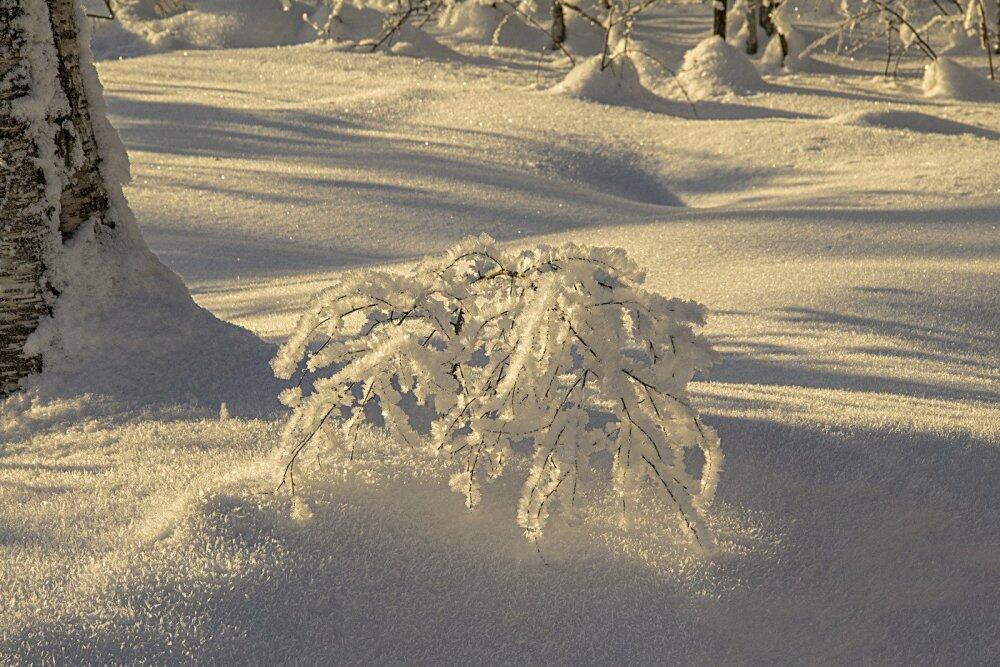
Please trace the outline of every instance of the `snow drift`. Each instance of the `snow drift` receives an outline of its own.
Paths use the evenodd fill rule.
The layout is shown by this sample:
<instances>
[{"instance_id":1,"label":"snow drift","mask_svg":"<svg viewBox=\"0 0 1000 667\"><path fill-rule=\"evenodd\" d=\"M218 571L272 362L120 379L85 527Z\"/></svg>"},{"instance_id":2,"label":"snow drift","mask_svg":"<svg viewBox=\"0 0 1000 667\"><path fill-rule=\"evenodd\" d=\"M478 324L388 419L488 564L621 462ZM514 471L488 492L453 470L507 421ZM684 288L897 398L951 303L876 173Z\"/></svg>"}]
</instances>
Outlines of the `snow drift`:
<instances>
[{"instance_id":1,"label":"snow drift","mask_svg":"<svg viewBox=\"0 0 1000 667\"><path fill-rule=\"evenodd\" d=\"M763 90L766 86L750 59L742 52L715 35L704 40L685 54L683 65L678 74L678 78L692 99L703 99L707 98L749 94Z\"/></svg>"},{"instance_id":2,"label":"snow drift","mask_svg":"<svg viewBox=\"0 0 1000 667\"><path fill-rule=\"evenodd\" d=\"M597 55L579 63L571 70L562 81L548 91L552 94L610 105L626 106L644 110L664 112L676 111L675 104L656 95L643 84L635 64L629 56L622 55L606 62L602 56Z\"/></svg>"},{"instance_id":3,"label":"snow drift","mask_svg":"<svg viewBox=\"0 0 1000 667\"><path fill-rule=\"evenodd\" d=\"M536 52L549 47L551 42L547 34L536 27L528 24L525 19L506 6L474 0L466 2L456 3L449 8L439 23L439 27L448 32L452 38L480 44L521 49Z\"/></svg>"},{"instance_id":4,"label":"snow drift","mask_svg":"<svg viewBox=\"0 0 1000 667\"><path fill-rule=\"evenodd\" d=\"M925 67L922 85L925 96L930 97L965 101L986 102L1000 102L1000 84L987 78L947 57L941 57Z\"/></svg>"},{"instance_id":5,"label":"snow drift","mask_svg":"<svg viewBox=\"0 0 1000 667\"><path fill-rule=\"evenodd\" d=\"M965 134L990 138L996 138L1000 135L990 130L919 112L893 109L868 109L839 114L830 118L828 122L844 125L863 127L872 127L893 130L945 135L961 135Z\"/></svg>"},{"instance_id":6,"label":"snow drift","mask_svg":"<svg viewBox=\"0 0 1000 667\"><path fill-rule=\"evenodd\" d=\"M246 48L297 44L315 39L315 34L302 15L312 13L313 7L297 2L289 2L287 12L279 0L200 0L178 6L179 13L166 16L156 8L161 4L150 0L130 0L116 5L117 21L96 21L92 46L95 56L101 59L135 56L180 49Z\"/></svg>"}]
</instances>

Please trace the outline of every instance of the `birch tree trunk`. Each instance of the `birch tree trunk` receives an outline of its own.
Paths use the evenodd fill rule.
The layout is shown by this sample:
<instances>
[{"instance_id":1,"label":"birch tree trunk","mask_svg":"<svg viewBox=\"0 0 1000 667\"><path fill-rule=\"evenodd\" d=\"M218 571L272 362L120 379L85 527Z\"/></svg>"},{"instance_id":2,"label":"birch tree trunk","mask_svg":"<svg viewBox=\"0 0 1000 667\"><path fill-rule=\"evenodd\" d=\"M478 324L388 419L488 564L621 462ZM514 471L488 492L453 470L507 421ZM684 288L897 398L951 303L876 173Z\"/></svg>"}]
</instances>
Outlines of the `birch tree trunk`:
<instances>
[{"instance_id":1,"label":"birch tree trunk","mask_svg":"<svg viewBox=\"0 0 1000 667\"><path fill-rule=\"evenodd\" d=\"M23 355L23 343L47 308L46 299L40 284L45 237L49 232L46 192L46 178L37 165L40 155L30 122L14 112L15 102L30 95L32 82L26 67L30 49L29 36L20 26L25 20L24 9L18 3L5 0L0 6L0 71L11 73L0 92L0 154L3 172L2 190L0 194L0 320L0 397L9 393L19 378L40 369L40 360Z\"/></svg>"},{"instance_id":2,"label":"birch tree trunk","mask_svg":"<svg viewBox=\"0 0 1000 667\"><path fill-rule=\"evenodd\" d=\"M82 14L75 0L0 0L0 70L6 74L0 79L0 156L4 177L0 194L0 398L15 390L20 379L41 369L41 359L25 351L25 344L58 296L46 279L47 260L85 222L110 226L108 192L100 170L100 159L81 68L79 24Z\"/></svg>"}]
</instances>

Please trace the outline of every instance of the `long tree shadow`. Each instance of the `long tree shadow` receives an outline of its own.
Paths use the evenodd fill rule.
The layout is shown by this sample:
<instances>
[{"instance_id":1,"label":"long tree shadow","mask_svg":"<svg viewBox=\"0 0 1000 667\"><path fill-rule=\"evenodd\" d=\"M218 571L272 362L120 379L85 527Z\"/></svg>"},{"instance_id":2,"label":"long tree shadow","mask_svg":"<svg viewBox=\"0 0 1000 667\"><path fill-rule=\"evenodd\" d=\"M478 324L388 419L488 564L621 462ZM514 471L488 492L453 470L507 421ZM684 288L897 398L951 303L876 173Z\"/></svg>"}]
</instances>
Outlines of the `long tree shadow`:
<instances>
[{"instance_id":1,"label":"long tree shadow","mask_svg":"<svg viewBox=\"0 0 1000 667\"><path fill-rule=\"evenodd\" d=\"M710 380L748 384L846 390L927 398L992 402L1000 401L1000 392L979 389L955 387L934 383L883 376L857 371L818 368L804 360L797 362L783 362L745 357L727 356L722 363L712 368L708 376Z\"/></svg>"},{"instance_id":2,"label":"long tree shadow","mask_svg":"<svg viewBox=\"0 0 1000 667\"><path fill-rule=\"evenodd\" d=\"M843 358L824 355L809 357L790 344L775 347L737 339L731 335L720 340L722 344L749 351L729 354L710 374L711 379L739 383L847 390L950 400L1000 401L1000 390L996 389L996 345L1000 312L996 303L949 294L937 294L916 289L860 286L854 288L851 310L842 311L800 306L785 306L767 316L778 322L780 331L831 341L846 340L834 354L850 353L858 356ZM868 367L863 359L866 354L898 360L915 368L922 362L932 362L952 371L951 382L908 377L906 372L881 373ZM855 341L878 341L859 345Z\"/></svg>"}]
</instances>

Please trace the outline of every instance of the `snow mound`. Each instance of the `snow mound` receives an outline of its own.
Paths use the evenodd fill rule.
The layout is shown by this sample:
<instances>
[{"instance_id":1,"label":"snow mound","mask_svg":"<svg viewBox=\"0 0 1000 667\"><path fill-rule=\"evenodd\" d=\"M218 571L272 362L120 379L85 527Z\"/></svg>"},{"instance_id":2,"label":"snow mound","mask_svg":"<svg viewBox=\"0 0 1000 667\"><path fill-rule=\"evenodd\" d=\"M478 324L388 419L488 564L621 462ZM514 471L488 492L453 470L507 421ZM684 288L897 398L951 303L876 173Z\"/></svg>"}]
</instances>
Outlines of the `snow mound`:
<instances>
[{"instance_id":1,"label":"snow mound","mask_svg":"<svg viewBox=\"0 0 1000 667\"><path fill-rule=\"evenodd\" d=\"M96 21L92 46L95 56L100 59L135 56L182 49L248 48L297 44L315 39L315 34L303 17L309 6L291 1L287 12L277 0L201 0L173 15L161 17L155 6L159 4L148 0L134 0L117 7L118 21Z\"/></svg>"},{"instance_id":2,"label":"snow mound","mask_svg":"<svg viewBox=\"0 0 1000 667\"><path fill-rule=\"evenodd\" d=\"M749 27L745 20L739 24L739 28L734 34L731 25L727 30L727 34L733 35L726 40L728 44L739 50L745 52L748 46L749 40ZM757 33L758 54L763 52L771 39L769 35L760 28L758 28Z\"/></svg>"},{"instance_id":3,"label":"snow mound","mask_svg":"<svg viewBox=\"0 0 1000 667\"><path fill-rule=\"evenodd\" d=\"M869 109L867 110L850 112L831 117L828 122L844 125L864 127L871 127L931 134L954 135L971 135L997 138L997 133L974 126L914 111L884 110Z\"/></svg>"},{"instance_id":4,"label":"snow mound","mask_svg":"<svg viewBox=\"0 0 1000 667\"><path fill-rule=\"evenodd\" d=\"M685 54L682 67L678 74L678 78L692 99L701 99L735 94L740 95L762 91L766 86L750 59L742 52L727 43L719 37L713 36L704 40Z\"/></svg>"},{"instance_id":5,"label":"snow mound","mask_svg":"<svg viewBox=\"0 0 1000 667\"><path fill-rule=\"evenodd\" d=\"M424 31L408 24L401 27L397 35L389 40L383 49L393 54L416 58L425 58L439 60L451 59L460 57L458 53L441 43Z\"/></svg>"},{"instance_id":6,"label":"snow mound","mask_svg":"<svg viewBox=\"0 0 1000 667\"><path fill-rule=\"evenodd\" d=\"M817 60L811 56L808 50L810 40L800 30L793 28L787 28L785 34L785 45L787 49L787 55L783 54L781 40L776 38L769 41L764 49L758 64L760 71L768 74L791 73L833 74L846 72L843 67Z\"/></svg>"},{"instance_id":7,"label":"snow mound","mask_svg":"<svg viewBox=\"0 0 1000 667\"><path fill-rule=\"evenodd\" d=\"M79 229L61 256L56 279L61 291L50 319L44 320L28 343L43 356L43 373L21 383L31 398L46 401L88 393L116 398L122 405L181 404L216 412L224 402L238 414L258 414L278 407L268 394L277 387L266 371L273 347L248 331L218 319L194 302L179 277L162 264L146 247L134 223L121 217L114 230L96 230L91 226Z\"/></svg>"},{"instance_id":8,"label":"snow mound","mask_svg":"<svg viewBox=\"0 0 1000 667\"><path fill-rule=\"evenodd\" d=\"M534 51L538 51L549 47L551 43L549 37L541 30L531 25L511 10L492 4L472 1L453 5L439 25L451 33L452 38L475 43Z\"/></svg>"},{"instance_id":9,"label":"snow mound","mask_svg":"<svg viewBox=\"0 0 1000 667\"><path fill-rule=\"evenodd\" d=\"M327 13L317 17L317 24L325 27L329 25L329 38L339 42L359 42L372 38L379 33L384 23L385 17L382 13L372 7L361 7L345 2L337 8L335 18L328 23Z\"/></svg>"},{"instance_id":10,"label":"snow mound","mask_svg":"<svg viewBox=\"0 0 1000 667\"><path fill-rule=\"evenodd\" d=\"M553 94L615 106L627 106L652 111L666 111L672 109L672 104L656 95L643 85L634 62L627 56L620 56L611 61L602 68L603 57L598 55L581 62L573 68L561 82L548 91Z\"/></svg>"},{"instance_id":11,"label":"snow mound","mask_svg":"<svg viewBox=\"0 0 1000 667\"><path fill-rule=\"evenodd\" d=\"M966 101L989 102L1000 102L1000 84L988 79L974 71L959 64L950 58L941 57L926 67L922 84L925 96L930 97Z\"/></svg>"}]
</instances>

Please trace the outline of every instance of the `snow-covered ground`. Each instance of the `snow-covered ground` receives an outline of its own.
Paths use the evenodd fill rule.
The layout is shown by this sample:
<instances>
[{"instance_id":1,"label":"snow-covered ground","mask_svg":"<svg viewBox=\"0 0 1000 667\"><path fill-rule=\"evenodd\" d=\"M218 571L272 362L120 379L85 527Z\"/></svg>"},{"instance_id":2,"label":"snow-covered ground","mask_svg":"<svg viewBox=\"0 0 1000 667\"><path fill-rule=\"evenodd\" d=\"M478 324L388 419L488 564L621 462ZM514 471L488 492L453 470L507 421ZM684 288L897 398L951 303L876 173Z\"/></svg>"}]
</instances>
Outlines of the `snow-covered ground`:
<instances>
[{"instance_id":1,"label":"snow-covered ground","mask_svg":"<svg viewBox=\"0 0 1000 667\"><path fill-rule=\"evenodd\" d=\"M992 662L1000 652L1000 398L997 341L1000 330L1000 116L997 103L925 98L916 69L894 84L880 79L881 63L836 61L816 72L765 76L754 93L699 100L697 120L669 77L639 57L639 73L663 106L607 106L545 91L562 77L531 54L441 38L457 50L431 60L347 53L317 43L245 50L179 51L99 64L113 120L130 152L134 180L127 193L149 246L186 281L199 304L265 339L233 345L222 384L162 388L171 401L133 400L158 394L158 375L139 378L145 390L27 392L0 406L0 660L319 662ZM627 248L663 294L697 299L713 310L706 331L725 359L692 387L696 406L720 434L727 462L710 520L721 538L720 554L708 559L693 551L651 502L626 517L599 492L583 524L555 521L538 552L519 535L511 518L516 482L487 492L483 509L468 514L436 461L371 434L353 466L328 460L309 474L295 499L273 492L281 472L272 452L285 415L267 398L279 390L263 362L311 295L347 268L400 265L482 231L511 244L566 240ZM707 23L707 6L684 9L680 28L658 16L639 25L648 49L677 69Z\"/></svg>"}]
</instances>

